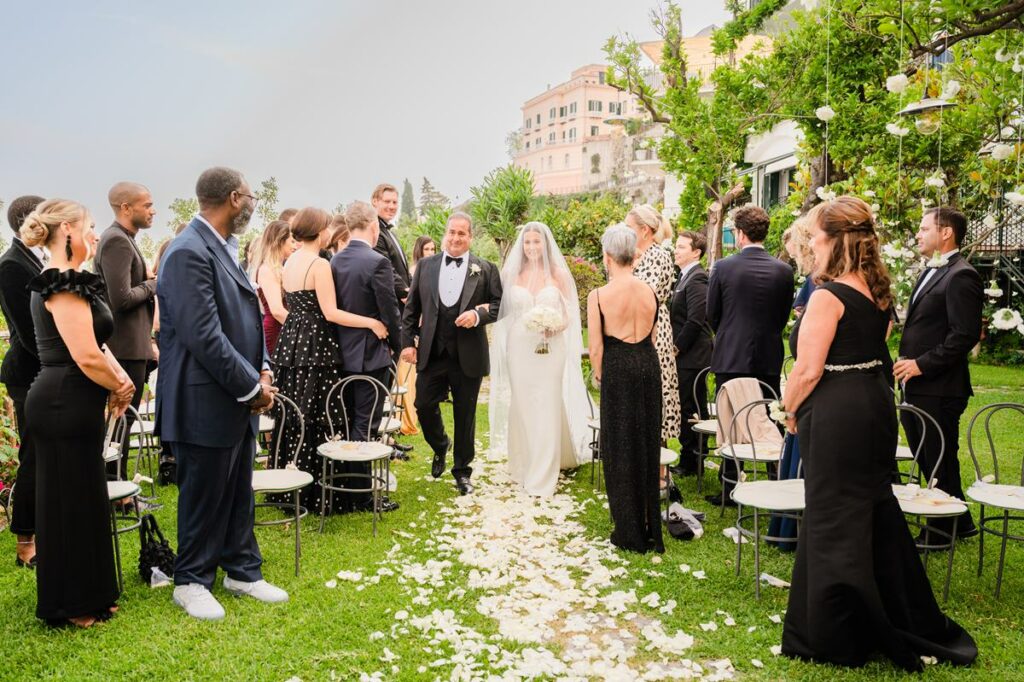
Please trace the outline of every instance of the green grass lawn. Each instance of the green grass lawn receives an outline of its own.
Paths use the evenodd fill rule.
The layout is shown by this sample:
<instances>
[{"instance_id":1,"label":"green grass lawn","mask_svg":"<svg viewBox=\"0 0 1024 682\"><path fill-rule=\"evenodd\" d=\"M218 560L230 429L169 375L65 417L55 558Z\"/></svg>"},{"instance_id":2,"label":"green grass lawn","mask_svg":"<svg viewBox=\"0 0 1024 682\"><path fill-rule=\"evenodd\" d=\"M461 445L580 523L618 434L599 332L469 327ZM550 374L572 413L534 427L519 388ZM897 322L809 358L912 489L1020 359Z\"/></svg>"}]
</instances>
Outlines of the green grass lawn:
<instances>
[{"instance_id":1,"label":"green grass lawn","mask_svg":"<svg viewBox=\"0 0 1024 682\"><path fill-rule=\"evenodd\" d=\"M302 576L293 576L291 532L283 527L257 529L267 578L290 592L291 602L273 606L230 597L218 586L215 592L227 609L227 618L218 624L194 621L172 604L170 588L151 589L141 584L134 568L139 548L136 534L122 535L126 587L116 619L87 631L47 629L34 618L34 573L14 567L14 535L0 533L0 680L176 679L289 680L358 680L360 672L384 671L383 679L449 679L452 666L416 670L440 657L441 649L416 634L371 641L370 633L391 631L398 608L423 613L433 608L453 608L466 624L486 634L495 634L497 625L475 611L475 591L448 599L449 589L467 585L468 569L455 561L429 605L412 606L409 585L398 575L382 575L380 581L358 592L353 583L339 581L335 590L324 587L338 570L357 570L373 575L392 550L420 563L437 558L423 542L445 521L437 512L456 497L449 477L429 481L429 452L421 438L412 438L414 460L397 464L399 511L386 515L377 538L370 537L370 517L364 514L330 518L324 535L317 534L315 518L303 520ZM666 535L667 551L658 567L647 557L629 556L628 570L615 589L637 587L638 593L653 591L680 604L671 616L660 616L667 629L683 629L697 639L689 657L699 661L729 657L745 679L858 680L903 678L903 674L884 660L855 671L791 661L769 653L781 636L781 626L768 619L786 609L786 591L766 587L759 603L754 599L752 553L746 545L741 576L735 576L735 545L721 533L735 518L728 510L723 518L697 496L694 478L679 480L687 505L709 512L705 537L691 542L677 542ZM930 666L922 677L932 680L958 679L999 680L1024 679L1024 547L1010 545L1001 601L994 600L995 556L990 539L983 577L976 578L977 538L959 544L947 612L975 636L982 654L972 669ZM1024 402L1024 370L975 366L973 374L977 391L968 412L995 401ZM1019 470L1024 429L1020 424L997 431L997 442L1007 447L1002 462ZM163 507L155 513L166 534L174 541L176 489L169 487L158 490ZM611 529L606 509L591 503L580 516L592 536L605 538ZM761 570L789 579L792 556L765 547ZM569 492L581 500L594 495L589 464L582 466L567 482ZM380 659L385 646L400 658L400 672L393 675ZM940 586L945 557L933 557L929 575ZM487 409L483 404L478 413L478 438L486 438ZM681 563L706 572L707 580L698 580L679 571ZM966 483L974 479L965 448L961 463ZM698 624L716 619L719 630L703 633ZM719 609L733 616L736 626L725 627ZM705 488L718 489L710 471ZM754 657L764 662L763 670L750 665Z\"/></svg>"}]
</instances>

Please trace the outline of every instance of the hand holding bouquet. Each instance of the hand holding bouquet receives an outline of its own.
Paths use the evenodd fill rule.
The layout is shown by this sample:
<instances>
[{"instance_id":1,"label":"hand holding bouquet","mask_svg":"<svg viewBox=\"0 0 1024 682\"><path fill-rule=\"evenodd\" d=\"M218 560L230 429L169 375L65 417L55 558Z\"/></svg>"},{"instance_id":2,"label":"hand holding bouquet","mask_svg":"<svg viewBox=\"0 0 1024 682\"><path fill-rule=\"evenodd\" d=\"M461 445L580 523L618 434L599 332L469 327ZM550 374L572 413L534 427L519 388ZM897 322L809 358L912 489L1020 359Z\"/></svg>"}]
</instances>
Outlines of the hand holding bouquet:
<instances>
[{"instance_id":1,"label":"hand holding bouquet","mask_svg":"<svg viewBox=\"0 0 1024 682\"><path fill-rule=\"evenodd\" d=\"M538 354L549 354L548 336L562 329L564 322L562 314L557 310L548 306L538 305L529 310L524 317L524 323L527 330L541 335L541 341L534 351Z\"/></svg>"}]
</instances>

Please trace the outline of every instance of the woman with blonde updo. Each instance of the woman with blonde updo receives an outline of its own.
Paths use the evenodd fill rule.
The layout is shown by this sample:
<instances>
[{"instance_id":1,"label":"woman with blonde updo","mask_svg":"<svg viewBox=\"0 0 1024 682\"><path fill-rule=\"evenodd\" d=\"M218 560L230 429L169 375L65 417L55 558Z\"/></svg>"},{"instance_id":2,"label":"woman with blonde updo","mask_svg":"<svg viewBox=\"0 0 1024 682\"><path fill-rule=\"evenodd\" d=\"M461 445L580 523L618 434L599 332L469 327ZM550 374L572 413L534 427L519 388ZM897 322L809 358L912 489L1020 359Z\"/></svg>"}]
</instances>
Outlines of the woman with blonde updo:
<instances>
[{"instance_id":1,"label":"woman with blonde updo","mask_svg":"<svg viewBox=\"0 0 1024 682\"><path fill-rule=\"evenodd\" d=\"M667 220L651 205L637 205L627 214L624 223L636 233L637 259L634 271L635 277L651 286L655 293L659 306L655 337L655 347L657 351L661 373L662 409L661 425L663 442L678 436L682 421L678 387L678 377L675 364L675 350L668 306L674 282L673 256L671 252L658 246L664 239L671 238L672 230Z\"/></svg>"},{"instance_id":2,"label":"woman with blonde updo","mask_svg":"<svg viewBox=\"0 0 1024 682\"><path fill-rule=\"evenodd\" d=\"M972 663L979 651L970 635L940 611L891 484L898 435L895 405L891 389L891 361L886 344L893 302L889 276L880 258L879 243L870 207L858 198L845 196L817 205L808 216L818 287L793 330L789 344L796 359L782 396L788 431L798 436L805 477L805 502L782 641L782 652L787 656L858 667L880 652L907 670L922 671L924 655L963 665Z\"/></svg>"},{"instance_id":3,"label":"woman with blonde updo","mask_svg":"<svg viewBox=\"0 0 1024 682\"><path fill-rule=\"evenodd\" d=\"M37 460L37 616L53 626L70 622L84 628L111 617L119 596L110 537L110 514L102 451L105 429L104 408L109 404L113 416L123 415L135 391L134 384L103 344L113 332L113 317L105 301L105 288L101 278L80 268L94 254L97 240L90 214L80 203L53 198L39 205L22 224L21 235L26 246L46 246L52 255L48 268L30 282L32 316L42 369L29 390L26 403L28 437L33 439Z\"/></svg>"}]
</instances>

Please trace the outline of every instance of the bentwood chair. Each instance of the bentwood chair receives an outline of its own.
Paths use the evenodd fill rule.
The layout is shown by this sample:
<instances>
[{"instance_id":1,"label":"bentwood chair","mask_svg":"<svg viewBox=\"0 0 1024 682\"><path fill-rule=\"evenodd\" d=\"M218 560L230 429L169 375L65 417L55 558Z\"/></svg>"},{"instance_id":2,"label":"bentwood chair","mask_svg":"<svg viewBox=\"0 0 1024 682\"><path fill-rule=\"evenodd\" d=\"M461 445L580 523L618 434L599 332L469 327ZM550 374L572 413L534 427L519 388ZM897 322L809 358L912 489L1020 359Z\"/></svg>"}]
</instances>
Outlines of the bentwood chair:
<instances>
[{"instance_id":1,"label":"bentwood chair","mask_svg":"<svg viewBox=\"0 0 1024 682\"><path fill-rule=\"evenodd\" d=\"M698 419L694 420L693 415L684 415L691 427L698 437L697 466L697 491L698 495L702 492L705 467L705 460L710 457L717 457L709 451L708 440L717 434L717 422L715 418L717 407L713 402L709 403L705 397L714 393L707 391L707 384L710 377L710 367L705 367L698 372L691 387L693 398L693 404L698 406ZM705 389L703 401L697 388L703 384ZM708 418L703 418L706 414Z\"/></svg>"},{"instance_id":2,"label":"bentwood chair","mask_svg":"<svg viewBox=\"0 0 1024 682\"><path fill-rule=\"evenodd\" d=\"M294 401L279 392L275 397L270 413L273 417L274 430L267 463L269 468L253 471L252 486L255 495L291 494L291 501L273 501L266 499L255 504L259 508L274 508L293 513L289 517L258 521L254 525L267 526L294 523L295 543L295 576L299 575L301 549L300 540L300 521L309 511L300 504L300 491L314 482L313 475L298 469L296 461L305 439L305 423L301 411ZM289 459L283 467L281 452L285 432L290 428L297 429L296 437L285 454Z\"/></svg>"},{"instance_id":3,"label":"bentwood chair","mask_svg":"<svg viewBox=\"0 0 1024 682\"><path fill-rule=\"evenodd\" d=\"M767 512L768 519L773 516L795 519L799 523L805 506L803 478L799 476L793 479L778 480L778 467L774 467L776 479L772 477L771 467L765 467L765 480L757 480L759 463L778 463L779 457L774 444L752 442L734 445L740 438L740 425L745 426L745 433L751 433L752 419L758 412L766 413L772 400L762 399L744 405L735 412L729 427L729 443L721 448L729 452L726 456L752 464L750 475L737 482L731 493L731 498L737 503L736 537L737 545L736 574L740 575L743 541L745 537L752 539L754 551L755 598L760 599L760 543L762 539L771 542L792 541L791 537L779 537L761 533L762 512ZM743 524L752 520L752 526L748 528ZM760 447L764 459L760 458L758 452Z\"/></svg>"},{"instance_id":4,"label":"bentwood chair","mask_svg":"<svg viewBox=\"0 0 1024 682\"><path fill-rule=\"evenodd\" d=\"M892 490L904 515L914 518L907 521L910 526L922 530L924 534L923 540L917 542L918 549L923 551L926 569L930 552L945 550L947 554L947 566L942 599L947 600L955 551L956 526L958 517L967 511L966 503L951 496L938 488L935 477L945 453L946 443L938 422L926 412L912 405L904 403L896 406L898 413L911 415L917 422L922 437L914 449L906 477L908 483L892 483ZM920 459L925 439L933 437L929 431L938 437L939 453L934 466L929 472L922 469ZM953 518L952 532L946 532L927 523L928 519Z\"/></svg>"},{"instance_id":5,"label":"bentwood chair","mask_svg":"<svg viewBox=\"0 0 1024 682\"><path fill-rule=\"evenodd\" d=\"M373 419L369 420L366 433L360 434L349 432L353 416L346 402L346 391L352 391L362 383L374 390L371 415L377 415L389 393L388 388L374 378L364 375L353 375L340 380L333 385L326 396L325 406L329 437L327 442L319 445L317 449L322 459L321 486L321 511L320 532L323 532L328 508L333 508L333 493L370 493L372 497L372 534L376 537L378 520L382 517L381 498L388 486L390 475L390 461L394 448L383 443L383 433L373 426ZM337 465L353 465L357 464L369 465L369 471L336 470ZM341 483L365 480L365 487L349 487ZM340 424L337 418L340 410Z\"/></svg>"},{"instance_id":6,"label":"bentwood chair","mask_svg":"<svg viewBox=\"0 0 1024 682\"><path fill-rule=\"evenodd\" d=\"M134 530L140 527L142 522L140 506L141 488L135 482L121 479L120 473L121 445L123 439L130 437L127 414L108 421L101 454L104 463L118 462L118 479L107 481L107 486L111 533L115 556L116 579L120 590L123 591L123 577L119 539L120 535ZM128 410L135 411L129 406ZM138 414L133 415L138 419Z\"/></svg>"},{"instance_id":7,"label":"bentwood chair","mask_svg":"<svg viewBox=\"0 0 1024 682\"><path fill-rule=\"evenodd\" d=\"M734 414L734 418L730 424L722 424L722 403L729 391L722 385L717 392L715 399L715 421L717 425L716 433L730 435L730 443L726 444L717 443L717 455L722 461L722 485L720 508L720 515L724 516L727 484L737 484L742 477L744 463L752 464L755 468L759 464L764 465L767 473L772 467L776 467L781 459L784 440L780 438L778 443L761 443L757 445L761 452L755 453L754 443L735 444L731 442L731 427L736 423L735 415L746 406L742 404ZM764 399L769 403L773 400L779 400L777 395L771 386L764 382L757 380L763 394L770 395L771 399ZM732 470L726 465L731 462L735 465Z\"/></svg>"},{"instance_id":8,"label":"bentwood chair","mask_svg":"<svg viewBox=\"0 0 1024 682\"><path fill-rule=\"evenodd\" d=\"M1012 467L1000 469L999 451L1005 451L1001 444L998 448L993 430L993 418L999 415L1000 426L1012 426L1007 432L1019 435L1024 424L1013 417L1024 417L1024 404L1014 403L995 403L983 407L972 417L967 430L967 442L975 469L976 481L964 492L967 497L981 506L978 525L981 532L979 536L979 554L977 575L981 577L984 561L984 537L988 533L1001 539L995 594L998 599L1000 595L1007 544L1009 540L1024 541L1024 535L1020 534L1020 523L1024 521L1024 457ZM986 466L991 461L991 468L982 466L983 447L987 444L988 456L985 461ZM1010 528L1011 521L1018 533L1011 533ZM1019 439L1014 441L1019 447ZM1004 457L1004 465L1008 463Z\"/></svg>"}]
</instances>

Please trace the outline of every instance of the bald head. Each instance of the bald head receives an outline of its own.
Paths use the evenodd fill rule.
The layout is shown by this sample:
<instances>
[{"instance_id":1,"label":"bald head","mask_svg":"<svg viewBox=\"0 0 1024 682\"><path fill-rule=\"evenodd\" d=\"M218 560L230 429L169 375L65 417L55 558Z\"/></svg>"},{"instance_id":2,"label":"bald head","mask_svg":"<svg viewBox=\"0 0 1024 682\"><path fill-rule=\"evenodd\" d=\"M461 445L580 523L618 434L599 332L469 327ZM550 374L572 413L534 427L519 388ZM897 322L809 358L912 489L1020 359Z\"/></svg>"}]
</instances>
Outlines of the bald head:
<instances>
[{"instance_id":1,"label":"bald head","mask_svg":"<svg viewBox=\"0 0 1024 682\"><path fill-rule=\"evenodd\" d=\"M155 211L150 191L142 184L131 182L119 182L108 191L108 200L119 224L134 231L149 228L152 224Z\"/></svg>"}]
</instances>

